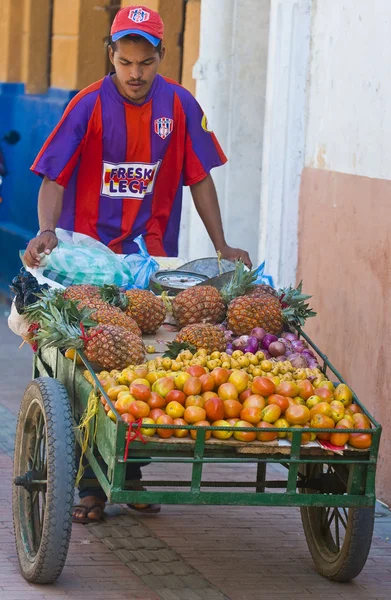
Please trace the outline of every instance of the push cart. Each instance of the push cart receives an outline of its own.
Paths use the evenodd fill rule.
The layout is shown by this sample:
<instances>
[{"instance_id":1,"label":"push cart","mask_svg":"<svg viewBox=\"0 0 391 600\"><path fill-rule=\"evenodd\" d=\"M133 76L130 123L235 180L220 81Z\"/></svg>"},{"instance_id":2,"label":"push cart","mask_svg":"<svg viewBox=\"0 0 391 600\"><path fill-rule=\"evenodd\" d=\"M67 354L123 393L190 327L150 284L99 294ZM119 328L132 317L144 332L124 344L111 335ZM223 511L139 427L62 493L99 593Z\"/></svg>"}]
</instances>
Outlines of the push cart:
<instances>
[{"instance_id":1,"label":"push cart","mask_svg":"<svg viewBox=\"0 0 391 600\"><path fill-rule=\"evenodd\" d=\"M45 349L35 354L32 380L25 391L21 404L16 433L13 482L13 508L16 545L22 575L32 583L52 583L58 578L66 560L71 531L75 476L75 442L81 445L84 439L78 427L93 388L82 373L86 369L90 372L97 394L102 395L117 418L116 423L108 417L101 403L90 424L91 430L85 456L110 502L119 504L138 503L269 506L300 507L303 526L309 549L318 572L335 581L349 581L358 575L364 566L370 549L374 522L376 466L381 432L380 426L355 396L354 400L371 421L371 427L372 443L368 450L347 449L336 453L321 447L301 446L301 430L297 428L286 430L292 433L291 445L281 446L277 441L245 443L234 440L205 439L206 432L214 427L198 427L196 439L148 437L146 443L137 438L130 445L128 455L125 451L129 425L121 419L83 354L79 355L85 365L81 366L55 349ZM126 481L126 463L147 461L159 466L160 480L142 481L146 489L132 489L132 481ZM233 465L238 474L238 481L206 481L204 465ZM343 378L304 332L298 331L318 355L323 370L332 380L345 383ZM189 464L189 480L167 480L165 464ZM242 467L250 462L254 465L254 482L240 480ZM275 479L275 464L283 465L286 478ZM161 424L162 428L178 427Z\"/></svg>"}]
</instances>

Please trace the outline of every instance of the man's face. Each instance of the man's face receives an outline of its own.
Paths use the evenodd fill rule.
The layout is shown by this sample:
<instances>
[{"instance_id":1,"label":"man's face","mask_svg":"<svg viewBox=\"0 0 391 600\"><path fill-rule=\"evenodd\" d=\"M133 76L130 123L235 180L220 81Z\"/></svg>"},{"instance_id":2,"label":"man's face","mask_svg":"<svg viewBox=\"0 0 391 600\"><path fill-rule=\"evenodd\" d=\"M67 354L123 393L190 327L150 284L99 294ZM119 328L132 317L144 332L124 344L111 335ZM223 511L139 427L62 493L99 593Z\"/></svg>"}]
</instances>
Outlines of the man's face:
<instances>
[{"instance_id":1,"label":"man's face","mask_svg":"<svg viewBox=\"0 0 391 600\"><path fill-rule=\"evenodd\" d=\"M109 58L115 68L116 74L116 84L121 94L133 102L138 103L142 103L147 96L157 72L159 66L164 56L164 47L160 56L154 46L144 39L134 42L130 39L124 38L116 41L116 48L115 53L110 45L109 50Z\"/></svg>"}]
</instances>

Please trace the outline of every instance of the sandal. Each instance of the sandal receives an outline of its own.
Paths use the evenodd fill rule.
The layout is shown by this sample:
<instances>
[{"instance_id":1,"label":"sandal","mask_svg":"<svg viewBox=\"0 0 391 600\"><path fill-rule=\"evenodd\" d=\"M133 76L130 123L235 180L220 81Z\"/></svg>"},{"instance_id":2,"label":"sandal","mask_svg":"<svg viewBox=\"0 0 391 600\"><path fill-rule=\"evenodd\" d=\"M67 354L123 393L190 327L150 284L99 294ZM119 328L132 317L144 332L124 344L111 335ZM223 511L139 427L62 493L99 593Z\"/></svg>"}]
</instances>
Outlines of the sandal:
<instances>
[{"instance_id":1,"label":"sandal","mask_svg":"<svg viewBox=\"0 0 391 600\"><path fill-rule=\"evenodd\" d=\"M87 524L91 523L95 523L103 520L104 516L104 509L101 505L95 504L89 507L82 505L78 504L73 506L73 511L76 509L83 511L84 516L80 517L72 516L73 523ZM98 518L92 518L87 516L91 511L97 510L98 508L100 512Z\"/></svg>"}]
</instances>

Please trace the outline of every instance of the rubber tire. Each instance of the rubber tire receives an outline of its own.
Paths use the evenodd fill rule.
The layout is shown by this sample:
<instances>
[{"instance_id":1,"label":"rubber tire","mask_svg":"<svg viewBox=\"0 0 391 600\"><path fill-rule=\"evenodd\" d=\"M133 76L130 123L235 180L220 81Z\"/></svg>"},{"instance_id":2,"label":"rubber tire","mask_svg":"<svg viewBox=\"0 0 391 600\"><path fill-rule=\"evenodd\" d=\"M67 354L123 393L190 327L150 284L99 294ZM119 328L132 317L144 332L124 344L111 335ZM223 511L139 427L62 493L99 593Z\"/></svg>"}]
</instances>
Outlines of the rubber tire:
<instances>
[{"instance_id":1,"label":"rubber tire","mask_svg":"<svg viewBox=\"0 0 391 600\"><path fill-rule=\"evenodd\" d=\"M21 445L26 416L30 403L36 399L45 417L46 427L47 482L45 515L40 546L34 558L26 552L21 536L18 495L21 488L13 485L13 515L17 554L21 572L24 578L31 583L44 584L53 583L59 577L65 564L70 540L72 524L72 511L74 496L75 466L75 442L70 404L65 387L55 379L44 377L33 380L27 387L21 403L16 430L14 461L14 478L19 475L19 458L17 452Z\"/></svg>"},{"instance_id":2,"label":"rubber tire","mask_svg":"<svg viewBox=\"0 0 391 600\"><path fill-rule=\"evenodd\" d=\"M366 563L371 547L374 525L375 511L375 507L363 508L352 508L348 509L348 519L347 528L344 541L339 555L333 560L328 561L322 555L318 547L316 536L312 526L315 521L315 511L322 510L314 507L301 507L301 515L306 541L316 568L319 573L329 579L338 582L349 582L359 575Z\"/></svg>"}]
</instances>

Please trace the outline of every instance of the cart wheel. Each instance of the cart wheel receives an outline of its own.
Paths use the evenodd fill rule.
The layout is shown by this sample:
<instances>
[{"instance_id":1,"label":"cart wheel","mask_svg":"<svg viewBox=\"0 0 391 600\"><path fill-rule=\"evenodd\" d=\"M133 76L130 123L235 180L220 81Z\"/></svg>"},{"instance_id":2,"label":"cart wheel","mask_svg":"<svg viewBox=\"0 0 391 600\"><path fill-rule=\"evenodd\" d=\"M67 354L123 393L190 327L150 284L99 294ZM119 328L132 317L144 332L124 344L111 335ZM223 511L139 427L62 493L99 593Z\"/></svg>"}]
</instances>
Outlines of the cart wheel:
<instances>
[{"instance_id":1,"label":"cart wheel","mask_svg":"<svg viewBox=\"0 0 391 600\"><path fill-rule=\"evenodd\" d=\"M371 546L374 523L374 507L366 508L352 508L314 507L301 507L301 517L308 546L318 572L329 579L340 582L348 582L357 577L365 565ZM342 485L342 494L346 489L348 473L347 467L326 465L308 465L303 465L302 473L309 479L315 478L319 482L324 475L327 482L334 481L337 487ZM302 493L314 493L314 489L305 488Z\"/></svg>"},{"instance_id":2,"label":"cart wheel","mask_svg":"<svg viewBox=\"0 0 391 600\"><path fill-rule=\"evenodd\" d=\"M74 440L70 404L65 387L56 380L45 377L33 380L27 387L22 400L17 425L14 458L13 515L17 554L22 574L27 581L42 584L54 582L60 575L66 559L71 532L75 469Z\"/></svg>"}]
</instances>

